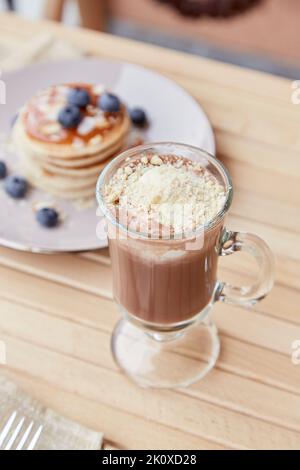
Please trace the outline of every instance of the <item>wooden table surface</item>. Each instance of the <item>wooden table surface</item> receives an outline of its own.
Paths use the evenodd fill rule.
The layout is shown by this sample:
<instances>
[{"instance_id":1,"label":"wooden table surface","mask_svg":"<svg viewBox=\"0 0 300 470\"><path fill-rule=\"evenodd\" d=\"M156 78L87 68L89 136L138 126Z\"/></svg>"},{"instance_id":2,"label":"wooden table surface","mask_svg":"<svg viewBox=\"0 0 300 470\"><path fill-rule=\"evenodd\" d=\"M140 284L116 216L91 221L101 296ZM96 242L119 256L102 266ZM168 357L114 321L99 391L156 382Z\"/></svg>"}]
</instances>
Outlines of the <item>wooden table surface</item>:
<instances>
[{"instance_id":1,"label":"wooden table surface","mask_svg":"<svg viewBox=\"0 0 300 470\"><path fill-rule=\"evenodd\" d=\"M270 296L252 310L220 304L215 306L213 316L221 333L222 351L216 368L201 382L185 390L161 391L139 389L119 372L110 355L110 335L118 317L112 298L110 259L106 250L83 254L52 256L37 255L0 248L0 337L7 345L7 366L2 370L44 403L67 416L104 432L107 439L120 448L173 449L300 449L300 367L292 363L292 342L300 340L299 215L300 185L300 107L291 103L291 83L286 80L187 55L97 33L67 28L49 23L30 23L15 17L2 14L0 18L0 40L17 46L38 33L47 30L85 48L95 55L130 61L150 67L167 75L182 85L200 101L212 122L216 133L219 157L227 166L232 174L236 191L234 201L227 225L233 229L250 230L263 237L270 245L276 256L276 284ZM249 275L248 262L238 255L225 258L220 267L220 279L236 279L240 284Z\"/></svg>"}]
</instances>

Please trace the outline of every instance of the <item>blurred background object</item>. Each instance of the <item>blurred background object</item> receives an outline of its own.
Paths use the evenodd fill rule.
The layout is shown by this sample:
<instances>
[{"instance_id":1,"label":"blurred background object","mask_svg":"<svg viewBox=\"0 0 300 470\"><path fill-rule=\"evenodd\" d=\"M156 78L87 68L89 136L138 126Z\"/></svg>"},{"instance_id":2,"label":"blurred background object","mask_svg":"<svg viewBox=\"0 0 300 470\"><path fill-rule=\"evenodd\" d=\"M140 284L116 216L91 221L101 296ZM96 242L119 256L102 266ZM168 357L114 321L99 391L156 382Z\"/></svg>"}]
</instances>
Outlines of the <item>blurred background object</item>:
<instances>
[{"instance_id":1,"label":"blurred background object","mask_svg":"<svg viewBox=\"0 0 300 470\"><path fill-rule=\"evenodd\" d=\"M8 10L9 10L13 11L15 8L14 0L6 0L6 2Z\"/></svg>"},{"instance_id":2,"label":"blurred background object","mask_svg":"<svg viewBox=\"0 0 300 470\"><path fill-rule=\"evenodd\" d=\"M293 78L298 77L300 72L300 37L297 33L300 14L300 0L122 0L34 0L30 2L26 0L0 0L0 7L7 9L15 7L17 12L32 18L44 18L65 22L71 25L80 24L85 27L139 40L239 65Z\"/></svg>"},{"instance_id":3,"label":"blurred background object","mask_svg":"<svg viewBox=\"0 0 300 470\"><path fill-rule=\"evenodd\" d=\"M168 4L174 7L183 15L197 18L206 15L219 18L224 17L228 17L242 12L258 3L261 0L155 0L163 3Z\"/></svg>"}]
</instances>

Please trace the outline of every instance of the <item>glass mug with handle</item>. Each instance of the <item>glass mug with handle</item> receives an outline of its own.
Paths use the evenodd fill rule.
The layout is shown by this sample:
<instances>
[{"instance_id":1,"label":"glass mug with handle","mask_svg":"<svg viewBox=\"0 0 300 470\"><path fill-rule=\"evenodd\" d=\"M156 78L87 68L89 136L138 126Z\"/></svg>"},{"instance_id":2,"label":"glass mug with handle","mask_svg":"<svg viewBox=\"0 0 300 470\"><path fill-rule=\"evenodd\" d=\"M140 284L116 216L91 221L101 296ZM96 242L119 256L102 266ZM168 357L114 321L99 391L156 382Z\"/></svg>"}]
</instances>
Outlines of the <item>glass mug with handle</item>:
<instances>
[{"instance_id":1,"label":"glass mug with handle","mask_svg":"<svg viewBox=\"0 0 300 470\"><path fill-rule=\"evenodd\" d=\"M216 327L211 321L209 313L216 301L245 306L251 306L265 297L273 286L273 255L265 242L256 235L227 230L223 224L231 203L233 194L231 178L222 163L204 151L188 145L173 143L156 143L141 146L125 151L106 166L97 183L97 197L100 210L105 219L112 264L114 297L122 316L112 335L112 352L117 363L128 376L143 387L172 388L187 386L202 378L214 367L221 349ZM214 218L192 232L184 233L179 237L159 232L154 238L152 233L130 225L117 211L113 211L105 196L105 190L117 172L139 159L142 155L163 157L167 155L199 164L213 176L224 189L224 203ZM217 279L218 258L238 251L247 252L255 258L259 268L256 281L253 285L237 287Z\"/></svg>"}]
</instances>

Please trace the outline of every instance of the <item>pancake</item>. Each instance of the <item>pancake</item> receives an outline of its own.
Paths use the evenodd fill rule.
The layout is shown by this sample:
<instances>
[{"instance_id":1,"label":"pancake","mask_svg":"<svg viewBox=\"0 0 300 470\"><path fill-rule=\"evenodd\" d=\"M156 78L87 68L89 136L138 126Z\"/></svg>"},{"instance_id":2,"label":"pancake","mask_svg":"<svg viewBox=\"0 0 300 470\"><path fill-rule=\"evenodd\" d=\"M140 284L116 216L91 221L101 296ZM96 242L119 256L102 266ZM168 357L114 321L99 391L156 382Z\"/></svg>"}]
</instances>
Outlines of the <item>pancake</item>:
<instances>
[{"instance_id":1,"label":"pancake","mask_svg":"<svg viewBox=\"0 0 300 470\"><path fill-rule=\"evenodd\" d=\"M27 161L23 160L23 171L26 177L31 184L44 190L56 196L59 196L66 199L82 199L94 196L96 182L98 177L94 176L86 178L75 178L71 179L67 177L60 177L44 171L39 167L33 165L31 160Z\"/></svg>"},{"instance_id":2,"label":"pancake","mask_svg":"<svg viewBox=\"0 0 300 470\"><path fill-rule=\"evenodd\" d=\"M67 199L80 199L89 198L94 196L96 182L100 173L106 164L125 146L130 127L130 118L124 105L121 105L119 112L103 112L97 105L98 99L103 91L103 87L83 84L73 85L59 85L53 86L39 93L25 104L18 117L13 130L13 137L21 156L21 163L27 178L34 185L54 195ZM58 121L58 113L67 103L68 95L72 88L83 88L89 93L90 104L81 109L82 119L77 127L71 129L63 127Z\"/></svg>"},{"instance_id":3,"label":"pancake","mask_svg":"<svg viewBox=\"0 0 300 470\"><path fill-rule=\"evenodd\" d=\"M124 139L123 137L117 141L112 145L101 152L90 155L84 156L65 159L58 157L51 156L34 151L30 145L28 145L28 141L24 132L24 128L17 121L13 131L14 141L16 142L20 152L29 155L33 158L36 158L42 166L45 163L52 164L58 167L73 169L87 167L91 165L105 161L113 154L117 152L124 146Z\"/></svg>"},{"instance_id":4,"label":"pancake","mask_svg":"<svg viewBox=\"0 0 300 470\"><path fill-rule=\"evenodd\" d=\"M43 155L65 158L73 158L96 154L108 148L121 138L125 139L130 129L130 119L124 104L118 113L104 112L95 104L101 93L96 94L99 86L73 84L53 86L39 93L26 104L19 114L17 122L24 129L24 138L33 151ZM70 89L78 87L89 90L92 104L83 112L83 118L77 129L64 129L57 120L58 113L67 103L67 97Z\"/></svg>"},{"instance_id":5,"label":"pancake","mask_svg":"<svg viewBox=\"0 0 300 470\"><path fill-rule=\"evenodd\" d=\"M30 160L34 165L38 167L45 172L48 172L53 174L59 176L59 175L67 177L81 178L90 176L94 175L98 176L107 163L111 162L112 156L102 162L82 167L74 168L64 168L51 163L45 162L44 161L42 165L38 165L33 156Z\"/></svg>"},{"instance_id":6,"label":"pancake","mask_svg":"<svg viewBox=\"0 0 300 470\"><path fill-rule=\"evenodd\" d=\"M59 144L41 142L34 139L27 133L24 124L22 111L15 124L20 128L19 132L22 133L22 138L24 142L34 153L38 154L41 158L46 157L52 157L67 160L79 158L84 158L87 156L92 156L96 154L101 155L101 153L107 150L121 140L125 140L130 129L130 121L128 116L125 116L121 126L108 132L103 138L95 136L91 138L88 144L82 142L82 138L74 138L74 142L67 144Z\"/></svg>"}]
</instances>

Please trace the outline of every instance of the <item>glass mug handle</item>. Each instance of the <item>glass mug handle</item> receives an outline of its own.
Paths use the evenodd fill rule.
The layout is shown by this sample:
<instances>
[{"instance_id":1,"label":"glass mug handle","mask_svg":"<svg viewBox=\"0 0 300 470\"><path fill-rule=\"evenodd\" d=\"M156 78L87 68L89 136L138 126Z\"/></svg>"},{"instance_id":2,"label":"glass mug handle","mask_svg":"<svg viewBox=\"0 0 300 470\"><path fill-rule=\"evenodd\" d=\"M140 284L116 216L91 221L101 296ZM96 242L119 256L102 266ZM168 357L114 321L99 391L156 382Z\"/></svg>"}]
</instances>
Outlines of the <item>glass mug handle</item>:
<instances>
[{"instance_id":1,"label":"glass mug handle","mask_svg":"<svg viewBox=\"0 0 300 470\"><path fill-rule=\"evenodd\" d=\"M245 252L253 256L258 264L259 270L258 277L255 283L251 285L239 287L221 281L218 291L217 300L227 303L246 306L250 306L255 304L262 299L269 293L273 286L274 266L274 256L267 244L259 237L253 234L249 233L230 231L224 228L221 238L219 256L225 256L230 255L236 252Z\"/></svg>"}]
</instances>

